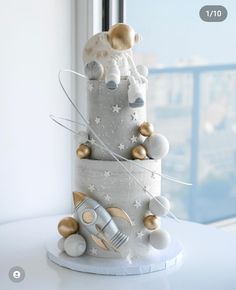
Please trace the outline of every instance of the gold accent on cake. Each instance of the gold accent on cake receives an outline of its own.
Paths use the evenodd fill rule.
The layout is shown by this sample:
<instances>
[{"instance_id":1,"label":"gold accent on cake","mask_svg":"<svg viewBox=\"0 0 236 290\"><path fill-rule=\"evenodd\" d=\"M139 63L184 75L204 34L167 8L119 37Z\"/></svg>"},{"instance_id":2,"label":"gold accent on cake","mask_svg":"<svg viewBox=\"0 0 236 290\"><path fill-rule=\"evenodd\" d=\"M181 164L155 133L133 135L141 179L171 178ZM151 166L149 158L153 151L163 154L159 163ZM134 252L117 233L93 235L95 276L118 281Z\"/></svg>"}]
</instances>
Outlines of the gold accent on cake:
<instances>
[{"instance_id":1,"label":"gold accent on cake","mask_svg":"<svg viewBox=\"0 0 236 290\"><path fill-rule=\"evenodd\" d=\"M66 238L71 235L79 231L79 225L77 221L74 218L70 217L65 217L59 222L58 227L58 232L65 238Z\"/></svg>"},{"instance_id":2,"label":"gold accent on cake","mask_svg":"<svg viewBox=\"0 0 236 290\"><path fill-rule=\"evenodd\" d=\"M92 212L88 211L84 211L86 212L83 212L82 217L83 221L87 224L93 223L92 222L94 219L94 214L93 216Z\"/></svg>"},{"instance_id":3,"label":"gold accent on cake","mask_svg":"<svg viewBox=\"0 0 236 290\"><path fill-rule=\"evenodd\" d=\"M137 145L139 146L134 147L131 152L132 158L135 159L143 160L146 159L147 155L147 153L145 147L141 145Z\"/></svg>"},{"instance_id":4,"label":"gold accent on cake","mask_svg":"<svg viewBox=\"0 0 236 290\"><path fill-rule=\"evenodd\" d=\"M84 193L78 192L73 192L73 200L75 207L81 204L87 197Z\"/></svg>"},{"instance_id":5,"label":"gold accent on cake","mask_svg":"<svg viewBox=\"0 0 236 290\"><path fill-rule=\"evenodd\" d=\"M121 218L125 220L131 224L132 226L132 222L129 216L123 209L114 207L110 207L106 209L111 216L114 217Z\"/></svg>"},{"instance_id":6,"label":"gold accent on cake","mask_svg":"<svg viewBox=\"0 0 236 290\"><path fill-rule=\"evenodd\" d=\"M91 236L93 240L98 246L104 250L109 250L109 249L104 242L104 241L98 238L94 235L91 235Z\"/></svg>"},{"instance_id":7,"label":"gold accent on cake","mask_svg":"<svg viewBox=\"0 0 236 290\"><path fill-rule=\"evenodd\" d=\"M149 230L155 230L159 228L159 224L158 221L159 221L158 217L157 217L154 215L149 215L145 217L143 221L145 227Z\"/></svg>"},{"instance_id":8,"label":"gold accent on cake","mask_svg":"<svg viewBox=\"0 0 236 290\"><path fill-rule=\"evenodd\" d=\"M77 156L81 159L83 159L89 157L91 153L91 149L86 145L85 144L81 144L77 149L76 152Z\"/></svg>"},{"instance_id":9,"label":"gold accent on cake","mask_svg":"<svg viewBox=\"0 0 236 290\"><path fill-rule=\"evenodd\" d=\"M143 122L139 127L139 131L142 136L149 137L154 133L154 127L151 123L147 122Z\"/></svg>"}]
</instances>

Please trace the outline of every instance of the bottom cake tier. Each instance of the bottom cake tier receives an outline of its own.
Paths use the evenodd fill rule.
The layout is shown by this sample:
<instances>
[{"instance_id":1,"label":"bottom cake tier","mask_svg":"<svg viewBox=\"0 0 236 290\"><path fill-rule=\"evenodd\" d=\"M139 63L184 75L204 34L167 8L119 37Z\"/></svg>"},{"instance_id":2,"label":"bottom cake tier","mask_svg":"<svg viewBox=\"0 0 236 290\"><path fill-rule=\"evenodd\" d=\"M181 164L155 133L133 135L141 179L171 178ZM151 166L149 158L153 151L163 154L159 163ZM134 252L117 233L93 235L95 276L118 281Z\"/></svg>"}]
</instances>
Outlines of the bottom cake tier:
<instances>
[{"instance_id":1,"label":"bottom cake tier","mask_svg":"<svg viewBox=\"0 0 236 290\"><path fill-rule=\"evenodd\" d=\"M149 273L157 271L167 270L169 268L173 266L175 270L180 267L182 263L183 247L181 243L177 240L173 238L169 246L165 249L161 251L157 251L150 255L143 257L134 258L131 262L125 259L111 259L94 257L87 255L79 257L69 257L66 253L62 252L58 249L56 240L50 242L47 246L47 255L50 260L60 266L76 271L88 273L107 275L137 275ZM173 227L173 224L167 228Z\"/></svg>"},{"instance_id":2,"label":"bottom cake tier","mask_svg":"<svg viewBox=\"0 0 236 290\"><path fill-rule=\"evenodd\" d=\"M83 193L96 201L103 207L107 209L113 208L113 213L118 213L113 218L121 233L128 237L128 242L123 245L123 254L110 248L104 248L100 243L93 239L91 235L87 230L86 226L80 224L80 233L86 240L86 250L85 255L90 255L105 258L119 258L123 255L130 258L147 256L154 251L158 251L151 246L149 239L151 231L144 226L144 217L151 214L149 210L149 203L151 198L147 191L151 192L155 196L159 196L161 191L161 177L152 172L161 173L161 161L148 160L142 161L138 160L131 162L125 161L121 163L133 174L132 178L117 161L107 161L83 159L78 161L76 167L76 175L74 187L74 191ZM120 210L125 213L126 218L120 216ZM143 188L137 183L137 179L142 184ZM138 165L145 167L146 169L138 167ZM157 221L160 225L160 220Z\"/></svg>"}]
</instances>

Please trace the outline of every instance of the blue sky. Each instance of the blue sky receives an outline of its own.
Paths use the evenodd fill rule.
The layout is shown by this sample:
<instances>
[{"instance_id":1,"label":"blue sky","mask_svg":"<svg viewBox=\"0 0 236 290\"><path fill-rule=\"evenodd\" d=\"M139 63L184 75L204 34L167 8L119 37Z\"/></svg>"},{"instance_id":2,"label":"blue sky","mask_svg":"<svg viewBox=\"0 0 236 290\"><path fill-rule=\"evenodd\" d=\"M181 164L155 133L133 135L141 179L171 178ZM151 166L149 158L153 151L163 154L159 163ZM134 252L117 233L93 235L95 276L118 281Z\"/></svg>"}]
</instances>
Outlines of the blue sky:
<instances>
[{"instance_id":1,"label":"blue sky","mask_svg":"<svg viewBox=\"0 0 236 290\"><path fill-rule=\"evenodd\" d=\"M185 0L126 0L127 5L126 16L126 22L132 26L136 31L142 35L143 41L135 47L137 51L154 52L158 55L159 62L166 65L171 65L176 63L180 59L188 59L194 56L197 56L205 60L209 63L236 63L236 0L221 1ZM203 22L199 17L199 10L203 5L224 5L228 11L228 17L224 22L216 23L211 23Z\"/></svg>"}]
</instances>

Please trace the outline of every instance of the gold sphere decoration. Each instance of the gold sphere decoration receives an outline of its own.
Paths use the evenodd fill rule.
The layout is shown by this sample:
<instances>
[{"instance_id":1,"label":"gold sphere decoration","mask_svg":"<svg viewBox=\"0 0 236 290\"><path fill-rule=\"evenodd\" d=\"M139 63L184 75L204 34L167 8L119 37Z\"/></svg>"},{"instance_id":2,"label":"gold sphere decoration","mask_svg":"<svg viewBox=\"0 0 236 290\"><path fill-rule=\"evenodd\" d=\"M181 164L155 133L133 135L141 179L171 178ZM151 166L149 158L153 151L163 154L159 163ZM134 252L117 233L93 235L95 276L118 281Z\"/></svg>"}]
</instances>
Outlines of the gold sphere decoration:
<instances>
[{"instance_id":1,"label":"gold sphere decoration","mask_svg":"<svg viewBox=\"0 0 236 290\"><path fill-rule=\"evenodd\" d=\"M137 145L139 146L134 147L132 150L131 154L133 159L137 159L142 160L146 159L147 155L147 153L145 147L141 145Z\"/></svg>"},{"instance_id":2,"label":"gold sphere decoration","mask_svg":"<svg viewBox=\"0 0 236 290\"><path fill-rule=\"evenodd\" d=\"M58 227L58 232L65 238L66 238L71 235L79 231L79 225L77 221L74 218L70 217L65 217L59 222Z\"/></svg>"},{"instance_id":3,"label":"gold sphere decoration","mask_svg":"<svg viewBox=\"0 0 236 290\"><path fill-rule=\"evenodd\" d=\"M145 227L149 230L155 230L159 228L159 224L158 221L159 219L154 215L149 215L145 217L143 221Z\"/></svg>"},{"instance_id":4,"label":"gold sphere decoration","mask_svg":"<svg viewBox=\"0 0 236 290\"><path fill-rule=\"evenodd\" d=\"M151 123L147 122L143 122L139 127L139 131L142 136L149 137L154 133L154 127Z\"/></svg>"},{"instance_id":5,"label":"gold sphere decoration","mask_svg":"<svg viewBox=\"0 0 236 290\"><path fill-rule=\"evenodd\" d=\"M76 152L77 156L81 159L83 159L89 157L91 153L91 149L86 145L85 144L81 144L77 149Z\"/></svg>"}]
</instances>

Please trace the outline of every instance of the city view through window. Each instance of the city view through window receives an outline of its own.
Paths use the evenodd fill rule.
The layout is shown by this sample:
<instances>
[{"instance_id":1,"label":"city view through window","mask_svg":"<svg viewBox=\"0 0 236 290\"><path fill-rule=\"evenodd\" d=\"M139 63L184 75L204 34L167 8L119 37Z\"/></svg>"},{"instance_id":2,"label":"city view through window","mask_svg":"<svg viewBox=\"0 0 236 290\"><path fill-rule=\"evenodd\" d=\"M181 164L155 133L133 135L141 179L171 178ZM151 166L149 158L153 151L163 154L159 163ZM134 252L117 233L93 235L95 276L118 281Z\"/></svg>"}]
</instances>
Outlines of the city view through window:
<instances>
[{"instance_id":1,"label":"city view through window","mask_svg":"<svg viewBox=\"0 0 236 290\"><path fill-rule=\"evenodd\" d=\"M149 67L148 110L148 120L154 124L157 132L164 134L170 141L170 153L163 161L163 173L194 184L190 187L162 180L162 193L169 197L173 205L173 210L178 217L195 221L206 223L236 216L236 55L236 40L235 36L236 18L236 3L232 0L220 2L228 9L228 17L224 22L216 23L210 23L202 21L199 16L199 11L206 1L191 1L127 0L126 20L142 37L142 42L135 47L134 55L137 64L143 64Z\"/></svg>"}]
</instances>

